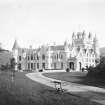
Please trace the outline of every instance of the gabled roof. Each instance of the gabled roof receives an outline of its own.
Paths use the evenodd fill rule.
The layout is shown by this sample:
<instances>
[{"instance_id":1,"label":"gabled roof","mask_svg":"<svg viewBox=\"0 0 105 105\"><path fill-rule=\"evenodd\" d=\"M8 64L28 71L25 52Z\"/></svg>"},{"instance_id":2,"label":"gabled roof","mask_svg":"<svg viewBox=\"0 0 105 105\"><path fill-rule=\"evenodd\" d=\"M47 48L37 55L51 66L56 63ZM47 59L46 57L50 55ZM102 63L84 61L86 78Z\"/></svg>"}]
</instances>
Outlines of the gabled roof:
<instances>
[{"instance_id":1,"label":"gabled roof","mask_svg":"<svg viewBox=\"0 0 105 105\"><path fill-rule=\"evenodd\" d=\"M64 45L59 45L55 46L50 46L51 50L53 51L64 50Z\"/></svg>"},{"instance_id":2,"label":"gabled roof","mask_svg":"<svg viewBox=\"0 0 105 105\"><path fill-rule=\"evenodd\" d=\"M20 48L19 47L19 46L17 42L17 40L15 40L12 50Z\"/></svg>"}]
</instances>

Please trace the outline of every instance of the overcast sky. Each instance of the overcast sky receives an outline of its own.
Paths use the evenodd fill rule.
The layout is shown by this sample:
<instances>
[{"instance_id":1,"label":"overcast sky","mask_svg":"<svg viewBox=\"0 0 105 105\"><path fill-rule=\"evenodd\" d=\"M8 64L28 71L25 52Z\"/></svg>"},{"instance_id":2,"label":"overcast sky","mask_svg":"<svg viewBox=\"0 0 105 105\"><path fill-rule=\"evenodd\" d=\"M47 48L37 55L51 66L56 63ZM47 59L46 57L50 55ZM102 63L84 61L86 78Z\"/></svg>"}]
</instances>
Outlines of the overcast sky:
<instances>
[{"instance_id":1,"label":"overcast sky","mask_svg":"<svg viewBox=\"0 0 105 105\"><path fill-rule=\"evenodd\" d=\"M105 46L105 0L0 0L0 41L3 45L4 48L11 50L12 47L15 39L17 39L20 46L23 47L28 47L29 45L33 45L33 47L37 47L43 44L51 43L55 42L58 44L63 44L63 43L67 38L70 42L71 40L72 32L82 31L85 30L87 34L89 31L93 33L93 35L96 33L99 40L100 46Z\"/></svg>"}]
</instances>

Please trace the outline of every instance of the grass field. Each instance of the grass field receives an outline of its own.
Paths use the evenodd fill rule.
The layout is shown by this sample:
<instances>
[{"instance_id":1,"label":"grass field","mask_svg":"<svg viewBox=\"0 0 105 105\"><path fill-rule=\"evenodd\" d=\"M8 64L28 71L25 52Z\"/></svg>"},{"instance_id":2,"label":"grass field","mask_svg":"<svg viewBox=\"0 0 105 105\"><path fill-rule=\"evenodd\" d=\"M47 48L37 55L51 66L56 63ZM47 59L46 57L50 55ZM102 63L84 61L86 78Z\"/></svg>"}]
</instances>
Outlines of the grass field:
<instances>
[{"instance_id":1,"label":"grass field","mask_svg":"<svg viewBox=\"0 0 105 105\"><path fill-rule=\"evenodd\" d=\"M86 99L79 97L76 96L69 93L65 93L61 94L62 93L57 93L54 89L38 83L31 80L24 75L27 73L21 72L17 72L14 79L12 81L11 77L11 73L9 72L0 72L0 105L99 105L99 104L92 102L91 102L87 99Z\"/></svg>"},{"instance_id":2,"label":"grass field","mask_svg":"<svg viewBox=\"0 0 105 105\"><path fill-rule=\"evenodd\" d=\"M61 80L70 82L82 84L87 85L100 87L105 88L105 80L98 79L93 77L89 77L85 75L87 75L87 72L63 72L59 73L50 73L42 74L48 77Z\"/></svg>"}]
</instances>

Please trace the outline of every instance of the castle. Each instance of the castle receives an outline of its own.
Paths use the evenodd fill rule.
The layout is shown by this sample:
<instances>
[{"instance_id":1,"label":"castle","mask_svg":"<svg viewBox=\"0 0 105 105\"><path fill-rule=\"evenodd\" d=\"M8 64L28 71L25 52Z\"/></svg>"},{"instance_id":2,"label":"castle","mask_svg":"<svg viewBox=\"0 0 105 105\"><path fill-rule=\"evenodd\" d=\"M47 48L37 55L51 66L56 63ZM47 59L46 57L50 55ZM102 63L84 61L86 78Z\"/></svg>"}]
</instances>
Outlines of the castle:
<instances>
[{"instance_id":1,"label":"castle","mask_svg":"<svg viewBox=\"0 0 105 105\"><path fill-rule=\"evenodd\" d=\"M83 68L85 68L91 66L95 66L96 64L96 58L97 60L100 56L99 48L98 45L98 41L96 35L93 38L93 35L89 32L87 35L84 30L83 32L79 32L75 33L73 31L72 37L72 41L71 45L68 41L65 41L63 45L43 45L40 48L34 49L30 46L30 48L20 48L16 40L15 41L15 42L12 49L13 55L14 59L15 57L16 66L15 70L34 70L36 71L40 69L50 70L57 69L64 69L69 68L75 71L79 71Z\"/></svg>"}]
</instances>

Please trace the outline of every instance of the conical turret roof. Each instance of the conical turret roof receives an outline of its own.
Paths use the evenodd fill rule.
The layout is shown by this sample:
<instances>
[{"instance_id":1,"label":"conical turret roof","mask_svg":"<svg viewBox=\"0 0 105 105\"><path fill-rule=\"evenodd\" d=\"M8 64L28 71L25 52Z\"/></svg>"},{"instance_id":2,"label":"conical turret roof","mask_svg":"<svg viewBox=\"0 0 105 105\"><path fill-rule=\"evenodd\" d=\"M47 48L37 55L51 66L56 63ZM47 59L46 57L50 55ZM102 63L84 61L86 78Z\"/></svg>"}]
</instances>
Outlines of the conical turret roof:
<instances>
[{"instance_id":1,"label":"conical turret roof","mask_svg":"<svg viewBox=\"0 0 105 105\"><path fill-rule=\"evenodd\" d=\"M19 46L17 42L17 40L15 40L12 50L20 48L19 47Z\"/></svg>"}]
</instances>

